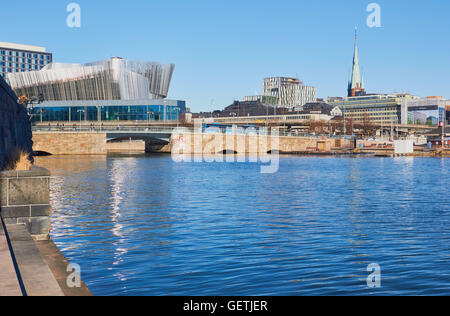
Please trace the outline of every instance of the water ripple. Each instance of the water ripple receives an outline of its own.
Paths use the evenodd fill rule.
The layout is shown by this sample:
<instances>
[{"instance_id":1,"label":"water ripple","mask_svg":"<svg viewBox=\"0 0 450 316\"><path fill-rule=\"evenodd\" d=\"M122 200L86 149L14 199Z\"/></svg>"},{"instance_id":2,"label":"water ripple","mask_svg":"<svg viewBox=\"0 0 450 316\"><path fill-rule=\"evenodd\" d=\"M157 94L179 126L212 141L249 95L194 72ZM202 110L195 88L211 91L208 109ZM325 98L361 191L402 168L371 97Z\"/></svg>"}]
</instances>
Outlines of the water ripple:
<instances>
[{"instance_id":1,"label":"water ripple","mask_svg":"<svg viewBox=\"0 0 450 316\"><path fill-rule=\"evenodd\" d=\"M54 213L52 237L69 260L81 266L83 278L95 295L394 295L450 295L450 225L448 185L450 181L449 160L400 158L394 159L281 157L279 172L273 175L261 175L257 164L176 164L167 156L113 157L54 157L38 158L38 164L52 170L51 194ZM369 290L366 285L367 265L378 263L382 269L382 288Z\"/></svg>"}]
</instances>

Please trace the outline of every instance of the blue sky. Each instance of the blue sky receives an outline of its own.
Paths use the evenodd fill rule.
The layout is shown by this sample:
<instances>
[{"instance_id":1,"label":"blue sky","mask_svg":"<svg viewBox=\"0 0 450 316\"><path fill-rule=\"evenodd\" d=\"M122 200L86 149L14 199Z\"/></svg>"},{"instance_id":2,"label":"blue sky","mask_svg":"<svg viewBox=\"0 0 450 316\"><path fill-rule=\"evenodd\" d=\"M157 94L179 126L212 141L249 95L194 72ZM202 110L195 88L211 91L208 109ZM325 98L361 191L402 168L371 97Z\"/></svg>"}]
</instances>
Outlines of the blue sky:
<instances>
[{"instance_id":1,"label":"blue sky","mask_svg":"<svg viewBox=\"0 0 450 316\"><path fill-rule=\"evenodd\" d=\"M368 92L388 93L405 91L422 96L439 95L450 97L450 2L446 0L374 0L370 1L356 0L335 1L331 0L281 0L277 1L255 0L131 0L127 1L109 0L78 0L74 1L56 0L5 2L0 13L0 40L45 46L54 54L54 61L82 63L118 56L134 60L174 63L176 66L169 97L186 100L194 112L226 107L235 99L261 92L263 78L270 76L298 76L307 84L317 86L319 97L344 96L353 54L354 27L359 26L359 54ZM71 29L66 26L66 6L71 2L79 3L82 10L82 24L80 29ZM382 28L369 28L366 24L368 13L365 8L372 2L377 2L381 7Z\"/></svg>"}]
</instances>

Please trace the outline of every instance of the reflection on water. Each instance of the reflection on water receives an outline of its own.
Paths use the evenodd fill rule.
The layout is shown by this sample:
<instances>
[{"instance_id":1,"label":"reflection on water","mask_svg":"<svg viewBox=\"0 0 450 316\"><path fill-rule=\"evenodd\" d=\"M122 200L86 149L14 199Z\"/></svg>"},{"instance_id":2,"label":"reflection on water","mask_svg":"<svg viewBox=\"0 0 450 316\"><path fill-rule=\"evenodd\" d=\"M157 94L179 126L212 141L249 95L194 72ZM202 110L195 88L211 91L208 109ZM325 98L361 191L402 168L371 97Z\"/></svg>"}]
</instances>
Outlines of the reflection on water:
<instances>
[{"instance_id":1,"label":"reflection on water","mask_svg":"<svg viewBox=\"0 0 450 316\"><path fill-rule=\"evenodd\" d=\"M51 188L54 213L52 237L69 260L81 266L83 278L95 295L245 295L386 294L450 294L450 224L448 185L450 178L448 159L410 159L281 157L279 173L271 175L260 174L258 164L174 163L169 156L140 156L79 157L44 157L36 159L38 164L51 170L53 176ZM380 264L382 271L382 288L366 289L367 266L372 263Z\"/></svg>"}]
</instances>

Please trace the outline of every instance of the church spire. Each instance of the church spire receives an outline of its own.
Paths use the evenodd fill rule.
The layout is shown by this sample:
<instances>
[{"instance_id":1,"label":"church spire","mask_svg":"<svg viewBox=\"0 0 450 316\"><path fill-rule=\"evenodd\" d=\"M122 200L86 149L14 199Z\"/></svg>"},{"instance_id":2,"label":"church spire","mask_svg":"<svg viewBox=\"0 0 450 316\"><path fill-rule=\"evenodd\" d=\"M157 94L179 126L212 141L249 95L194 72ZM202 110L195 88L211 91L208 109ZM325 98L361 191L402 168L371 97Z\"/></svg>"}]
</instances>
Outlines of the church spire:
<instances>
[{"instance_id":1,"label":"church spire","mask_svg":"<svg viewBox=\"0 0 450 316\"><path fill-rule=\"evenodd\" d=\"M349 83L348 92L348 96L354 96L365 95L364 85L361 74L360 69L359 63L358 48L358 39L357 28L355 28L355 43L354 50L353 65L351 78Z\"/></svg>"}]
</instances>

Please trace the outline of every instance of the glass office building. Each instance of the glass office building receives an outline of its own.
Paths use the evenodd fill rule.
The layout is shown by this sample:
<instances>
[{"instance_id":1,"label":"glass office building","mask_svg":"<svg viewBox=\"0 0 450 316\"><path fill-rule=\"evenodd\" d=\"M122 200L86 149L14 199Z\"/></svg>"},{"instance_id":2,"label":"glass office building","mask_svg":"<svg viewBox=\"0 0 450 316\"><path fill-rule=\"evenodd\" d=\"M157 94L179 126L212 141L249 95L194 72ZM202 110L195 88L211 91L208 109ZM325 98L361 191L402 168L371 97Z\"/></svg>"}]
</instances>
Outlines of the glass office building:
<instances>
[{"instance_id":1,"label":"glass office building","mask_svg":"<svg viewBox=\"0 0 450 316\"><path fill-rule=\"evenodd\" d=\"M111 58L111 59L82 65L57 63L50 64L38 71L8 74L9 83L18 96L36 97L42 94L46 101L106 100L126 100L166 98L175 66L171 64L163 64L151 62L142 62L130 61L119 58Z\"/></svg>"},{"instance_id":2,"label":"glass office building","mask_svg":"<svg viewBox=\"0 0 450 316\"><path fill-rule=\"evenodd\" d=\"M0 74L5 80L8 73L18 73L30 71L36 71L41 69L52 62L52 54L47 52L46 53L46 48L37 46L19 44L4 42L0 42Z\"/></svg>"},{"instance_id":3,"label":"glass office building","mask_svg":"<svg viewBox=\"0 0 450 316\"><path fill-rule=\"evenodd\" d=\"M9 73L7 77L12 88L18 96L24 96L31 100L43 99L42 103L33 105L31 112L33 122L74 122L87 121L91 122L132 121L176 121L186 109L184 101L166 99L175 65L171 64L163 64L152 62L142 62L130 61L116 57L107 60L85 64L72 64L52 63L37 71L18 73Z\"/></svg>"},{"instance_id":4,"label":"glass office building","mask_svg":"<svg viewBox=\"0 0 450 316\"><path fill-rule=\"evenodd\" d=\"M117 101L115 102L110 101L90 102L61 102L59 105L58 102L46 102L31 109L32 121L36 123L57 122L63 123L78 122L114 122L133 121L144 122L167 121L175 121L179 120L181 114L186 113L186 106L185 101L156 99L152 100Z\"/></svg>"}]
</instances>

